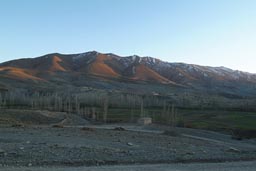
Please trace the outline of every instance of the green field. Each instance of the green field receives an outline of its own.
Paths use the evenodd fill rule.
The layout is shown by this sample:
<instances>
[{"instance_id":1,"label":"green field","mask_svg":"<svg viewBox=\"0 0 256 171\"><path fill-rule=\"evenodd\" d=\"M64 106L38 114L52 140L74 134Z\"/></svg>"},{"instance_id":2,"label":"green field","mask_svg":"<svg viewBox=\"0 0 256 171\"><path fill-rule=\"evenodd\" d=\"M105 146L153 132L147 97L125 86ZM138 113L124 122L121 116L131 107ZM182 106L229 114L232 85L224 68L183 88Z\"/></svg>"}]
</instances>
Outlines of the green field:
<instances>
[{"instance_id":1,"label":"green field","mask_svg":"<svg viewBox=\"0 0 256 171\"><path fill-rule=\"evenodd\" d=\"M186 125L196 128L205 129L234 129L255 129L256 131L256 113L247 112L229 111L186 111L181 111L183 114L185 126Z\"/></svg>"},{"instance_id":2,"label":"green field","mask_svg":"<svg viewBox=\"0 0 256 171\"><path fill-rule=\"evenodd\" d=\"M248 129L256 130L256 112L227 111L209 110L195 110L181 109L177 109L176 119L175 120L176 124L183 123L185 127L188 127L202 129L218 130L239 129ZM125 122L136 121L140 116L140 109L134 109L114 108L110 108L108 112L108 122ZM144 116L148 116L152 118L154 122L159 123L168 124L168 116L161 114L163 113L162 109L149 108L151 109L144 109ZM102 118L102 113L100 109L98 109L98 119Z\"/></svg>"},{"instance_id":3,"label":"green field","mask_svg":"<svg viewBox=\"0 0 256 171\"><path fill-rule=\"evenodd\" d=\"M228 134L232 134L236 138L256 138L256 112L227 111L209 110L195 110L181 109L177 109L176 108L177 112L175 120L175 125L181 127L210 130L228 133ZM108 118L108 122L135 122L140 116L140 109L133 110L129 109L109 109ZM153 122L167 125L171 125L173 119L169 116L164 115L162 109L144 109L144 116L152 117ZM99 119L103 116L99 113ZM168 114L171 115L171 112Z\"/></svg>"}]
</instances>

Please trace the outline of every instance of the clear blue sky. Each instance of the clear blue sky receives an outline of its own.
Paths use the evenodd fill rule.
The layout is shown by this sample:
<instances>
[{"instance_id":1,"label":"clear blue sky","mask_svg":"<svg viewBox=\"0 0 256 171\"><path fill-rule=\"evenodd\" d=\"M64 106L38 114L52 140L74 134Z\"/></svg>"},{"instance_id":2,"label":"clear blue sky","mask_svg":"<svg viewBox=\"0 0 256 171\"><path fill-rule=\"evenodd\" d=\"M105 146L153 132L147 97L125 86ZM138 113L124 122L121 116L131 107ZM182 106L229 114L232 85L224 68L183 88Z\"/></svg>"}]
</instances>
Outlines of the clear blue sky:
<instances>
[{"instance_id":1,"label":"clear blue sky","mask_svg":"<svg viewBox=\"0 0 256 171\"><path fill-rule=\"evenodd\" d=\"M0 62L17 58L30 57L34 57L53 52L66 53L77 53L95 50L102 52L112 52L123 56L136 54L143 56L153 56L169 62L182 62L214 66L224 66L232 68L256 73L256 0L0 0Z\"/></svg>"}]
</instances>

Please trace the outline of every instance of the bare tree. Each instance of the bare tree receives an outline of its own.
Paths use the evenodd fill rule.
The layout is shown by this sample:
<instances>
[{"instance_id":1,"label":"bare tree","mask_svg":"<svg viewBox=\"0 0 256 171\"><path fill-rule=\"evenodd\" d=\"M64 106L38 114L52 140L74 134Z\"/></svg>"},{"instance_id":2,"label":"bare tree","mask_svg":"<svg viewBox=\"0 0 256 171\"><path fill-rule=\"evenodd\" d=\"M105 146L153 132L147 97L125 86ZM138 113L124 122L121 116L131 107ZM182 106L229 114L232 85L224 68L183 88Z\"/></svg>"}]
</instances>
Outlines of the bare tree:
<instances>
[{"instance_id":1,"label":"bare tree","mask_svg":"<svg viewBox=\"0 0 256 171\"><path fill-rule=\"evenodd\" d=\"M71 101L71 97L69 95L68 100L68 112L70 115L72 108Z\"/></svg>"},{"instance_id":2,"label":"bare tree","mask_svg":"<svg viewBox=\"0 0 256 171\"><path fill-rule=\"evenodd\" d=\"M172 104L171 117L171 126L174 127L175 121L175 109L173 104Z\"/></svg>"},{"instance_id":3,"label":"bare tree","mask_svg":"<svg viewBox=\"0 0 256 171\"><path fill-rule=\"evenodd\" d=\"M166 112L167 111L166 106L166 101L164 101L163 105L163 109L160 117L161 119L165 119L166 115L167 115Z\"/></svg>"},{"instance_id":4,"label":"bare tree","mask_svg":"<svg viewBox=\"0 0 256 171\"><path fill-rule=\"evenodd\" d=\"M141 109L140 113L140 116L141 118L144 117L144 98L142 96L141 100L141 104L140 111Z\"/></svg>"},{"instance_id":5,"label":"bare tree","mask_svg":"<svg viewBox=\"0 0 256 171\"><path fill-rule=\"evenodd\" d=\"M75 97L75 104L76 112L79 116L80 112L80 104L77 94Z\"/></svg>"},{"instance_id":6,"label":"bare tree","mask_svg":"<svg viewBox=\"0 0 256 171\"><path fill-rule=\"evenodd\" d=\"M96 115L96 111L95 107L92 107L92 120L94 120L95 121L97 116Z\"/></svg>"},{"instance_id":7,"label":"bare tree","mask_svg":"<svg viewBox=\"0 0 256 171\"><path fill-rule=\"evenodd\" d=\"M2 106L2 95L0 93L0 109Z\"/></svg>"},{"instance_id":8,"label":"bare tree","mask_svg":"<svg viewBox=\"0 0 256 171\"><path fill-rule=\"evenodd\" d=\"M103 106L103 120L106 124L107 120L108 108L108 103L109 99L107 95L104 99Z\"/></svg>"}]
</instances>

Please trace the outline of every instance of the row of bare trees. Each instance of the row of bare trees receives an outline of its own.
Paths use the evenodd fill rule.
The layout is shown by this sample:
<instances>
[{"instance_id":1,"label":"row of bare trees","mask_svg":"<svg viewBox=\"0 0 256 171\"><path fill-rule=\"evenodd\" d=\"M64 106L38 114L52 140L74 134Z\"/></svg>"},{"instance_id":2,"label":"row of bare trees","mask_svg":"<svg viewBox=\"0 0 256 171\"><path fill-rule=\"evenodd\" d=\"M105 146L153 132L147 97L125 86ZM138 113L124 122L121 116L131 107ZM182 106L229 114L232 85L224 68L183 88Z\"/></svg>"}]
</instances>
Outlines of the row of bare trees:
<instances>
[{"instance_id":1,"label":"row of bare trees","mask_svg":"<svg viewBox=\"0 0 256 171\"><path fill-rule=\"evenodd\" d=\"M159 120L171 125L175 126L178 120L181 116L178 117L178 108L184 107L178 102L183 102L186 98L189 102L190 98L194 101L192 106L196 106L197 102L199 107L208 101L211 102L209 97L201 97L200 100L195 100L200 96L192 98L192 95L188 94L182 98L183 100L179 101L179 97L173 98L167 98L162 96L148 95L129 94L113 92L99 91L73 92L57 92L53 93L45 92L32 92L16 90L5 92L0 92L0 108L32 109L35 110L46 110L71 113L95 120L100 120L107 122L111 116L112 109L122 109L126 110L125 115L130 109L130 120L136 120L136 117L156 116ZM242 102L234 99L230 105L226 99L217 99L217 96L212 99L212 103L219 107L220 102L234 107L235 103L237 107L249 109L256 104L254 99L242 99ZM186 107L190 107L188 104ZM156 110L150 110L152 109L158 109Z\"/></svg>"},{"instance_id":2,"label":"row of bare trees","mask_svg":"<svg viewBox=\"0 0 256 171\"><path fill-rule=\"evenodd\" d=\"M20 107L38 109L44 109L60 111L64 111L73 112L75 111L79 113L80 107L103 107L105 102L109 107L118 108L133 108L142 109L152 107L162 108L164 101L166 101L170 104L175 104L176 107L183 108L214 109L229 109L236 108L245 110L248 109L255 109L256 99L249 98L237 99L230 99L224 98L220 96L212 96L194 95L190 93L186 93L179 95L175 95L167 97L150 95L127 94L123 93L117 93L102 91L96 91L78 92L72 93L68 91L66 92L56 92L52 93L42 92L29 92L17 90L13 90L8 92L0 92L0 107ZM141 110L141 116L143 116L145 111Z\"/></svg>"},{"instance_id":3,"label":"row of bare trees","mask_svg":"<svg viewBox=\"0 0 256 171\"><path fill-rule=\"evenodd\" d=\"M55 93L48 93L36 92L32 93L21 91L10 91L0 93L0 108L32 109L33 110L47 110L61 112L65 112L79 115L85 118L89 118L93 120L102 120L103 122L107 122L109 118L109 108L117 108L124 109L130 111L131 118L135 117L143 117L148 116L149 112L145 109L152 108L157 108L161 111L163 105L163 113L154 113L154 115L160 115L162 120L166 121L173 126L176 114L174 109L174 105L171 105L171 103L161 97L130 94L116 93L102 92L88 91L90 92L76 93L63 92ZM137 113L140 110L140 114Z\"/></svg>"},{"instance_id":4,"label":"row of bare trees","mask_svg":"<svg viewBox=\"0 0 256 171\"><path fill-rule=\"evenodd\" d=\"M161 98L153 96L143 96L132 94L115 93L91 91L80 93L71 93L67 92L49 93L35 92L33 93L15 90L15 91L4 92L0 93L0 108L9 108L24 109L43 110L47 110L63 112L72 113L87 117L96 118L95 114L100 111L96 110L100 108L102 113L104 122L106 122L108 117L109 108L124 108L133 110L141 108L141 117L145 116L144 115L144 107L160 107L163 103Z\"/></svg>"}]
</instances>

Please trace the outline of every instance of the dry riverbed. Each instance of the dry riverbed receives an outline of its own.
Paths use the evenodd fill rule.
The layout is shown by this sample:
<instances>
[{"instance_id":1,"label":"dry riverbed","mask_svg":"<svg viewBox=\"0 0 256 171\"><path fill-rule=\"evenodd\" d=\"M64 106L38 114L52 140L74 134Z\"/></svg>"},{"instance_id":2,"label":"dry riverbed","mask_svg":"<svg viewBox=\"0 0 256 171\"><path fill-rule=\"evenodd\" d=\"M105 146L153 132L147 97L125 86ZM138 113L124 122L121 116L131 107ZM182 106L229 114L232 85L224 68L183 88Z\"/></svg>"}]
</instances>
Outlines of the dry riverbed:
<instances>
[{"instance_id":1,"label":"dry riverbed","mask_svg":"<svg viewBox=\"0 0 256 171\"><path fill-rule=\"evenodd\" d=\"M201 134L196 131L187 129L185 130L179 130L177 135L172 132L167 133L138 131L132 131L128 129L118 129L95 128L67 127L35 126L18 127L0 126L0 163L1 167L20 166L81 166L102 165L125 164L169 163L182 162L218 162L227 161L256 160L256 145L245 141L241 141L233 140L226 136L205 131ZM220 135L221 138L215 140L214 137ZM204 138L204 134L209 136Z\"/></svg>"}]
</instances>

